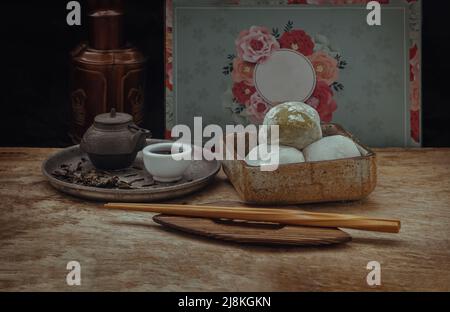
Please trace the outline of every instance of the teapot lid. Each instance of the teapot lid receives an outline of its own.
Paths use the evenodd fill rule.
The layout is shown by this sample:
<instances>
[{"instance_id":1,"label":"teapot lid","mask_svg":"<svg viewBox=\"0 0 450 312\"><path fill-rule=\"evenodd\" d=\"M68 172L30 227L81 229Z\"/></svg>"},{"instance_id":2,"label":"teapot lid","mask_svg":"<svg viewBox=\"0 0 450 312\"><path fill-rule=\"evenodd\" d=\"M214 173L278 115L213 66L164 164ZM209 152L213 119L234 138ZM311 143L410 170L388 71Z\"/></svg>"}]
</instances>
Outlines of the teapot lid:
<instances>
[{"instance_id":1,"label":"teapot lid","mask_svg":"<svg viewBox=\"0 0 450 312\"><path fill-rule=\"evenodd\" d=\"M133 117L131 115L124 113L117 113L115 109L116 108L113 108L110 113L103 114L99 115L95 118L95 123L103 125L118 125L125 124L129 123L133 121Z\"/></svg>"}]
</instances>

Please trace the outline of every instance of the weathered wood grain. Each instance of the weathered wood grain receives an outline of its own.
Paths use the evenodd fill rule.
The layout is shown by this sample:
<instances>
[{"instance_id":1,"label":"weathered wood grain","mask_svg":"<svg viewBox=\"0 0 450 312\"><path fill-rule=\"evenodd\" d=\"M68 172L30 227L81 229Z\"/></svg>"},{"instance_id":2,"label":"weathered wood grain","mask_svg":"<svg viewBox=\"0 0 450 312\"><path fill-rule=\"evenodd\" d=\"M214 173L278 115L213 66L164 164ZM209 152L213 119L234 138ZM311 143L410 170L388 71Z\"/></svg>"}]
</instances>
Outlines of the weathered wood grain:
<instances>
[{"instance_id":1,"label":"weathered wood grain","mask_svg":"<svg viewBox=\"0 0 450 312\"><path fill-rule=\"evenodd\" d=\"M283 226L276 224L264 224L252 222L244 222L222 221L200 218L196 218L162 215L153 216L153 220L157 223L180 231L225 241L246 244L269 246L303 246L321 246L345 243L351 241L351 236L340 230L334 229L294 226Z\"/></svg>"},{"instance_id":2,"label":"weathered wood grain","mask_svg":"<svg viewBox=\"0 0 450 312\"><path fill-rule=\"evenodd\" d=\"M304 248L284 248L252 247L214 241L169 230L153 223L150 214L103 210L100 203L88 202L65 196L52 189L41 175L40 164L54 150L40 149L2 148L0 152L0 291L26 290L49 291L178 291L309 291L328 290L363 291L386 290L392 291L409 290L417 291L450 290L450 149L401 150L397 149L377 150L379 157L379 182L375 192L366 200L358 202L311 205L301 206L306 210L324 212L336 212L402 219L403 226L400 235L393 235L351 231L353 242L341 246ZM202 192L174 202L199 204L222 201L239 201L238 195L222 173L215 183ZM82 286L73 288L66 285L66 264L73 260L80 261L82 268ZM366 285L367 263L374 260L382 264L382 287L372 289Z\"/></svg>"}]
</instances>

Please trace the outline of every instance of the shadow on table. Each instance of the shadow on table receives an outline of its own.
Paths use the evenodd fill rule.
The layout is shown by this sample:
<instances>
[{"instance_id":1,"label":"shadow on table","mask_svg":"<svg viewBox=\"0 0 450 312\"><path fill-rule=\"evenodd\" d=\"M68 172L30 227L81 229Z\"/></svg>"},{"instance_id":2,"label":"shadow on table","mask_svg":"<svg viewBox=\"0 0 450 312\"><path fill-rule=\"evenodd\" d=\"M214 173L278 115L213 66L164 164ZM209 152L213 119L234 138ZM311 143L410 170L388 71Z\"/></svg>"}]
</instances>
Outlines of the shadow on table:
<instances>
[{"instance_id":1,"label":"shadow on table","mask_svg":"<svg viewBox=\"0 0 450 312\"><path fill-rule=\"evenodd\" d=\"M151 223L141 222L113 222L114 225L133 226L150 229L162 232L164 232L182 239L186 239L193 240L213 246L232 247L238 248L242 250L267 253L268 252L278 253L283 252L283 253L290 252L303 252L307 251L312 252L325 251L334 251L343 250L350 248L349 244L341 244L322 246L291 246L287 245L273 246L253 244L238 243L236 242L221 240L210 238L203 236L189 233Z\"/></svg>"}]
</instances>

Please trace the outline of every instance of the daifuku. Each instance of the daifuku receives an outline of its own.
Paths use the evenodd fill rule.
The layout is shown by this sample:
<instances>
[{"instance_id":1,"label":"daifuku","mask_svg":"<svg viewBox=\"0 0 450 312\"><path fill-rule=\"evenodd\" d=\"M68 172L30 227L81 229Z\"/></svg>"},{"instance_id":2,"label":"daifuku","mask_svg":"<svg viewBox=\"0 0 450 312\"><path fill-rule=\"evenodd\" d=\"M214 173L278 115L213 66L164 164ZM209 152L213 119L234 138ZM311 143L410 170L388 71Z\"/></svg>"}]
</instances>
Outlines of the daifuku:
<instances>
[{"instance_id":1,"label":"daifuku","mask_svg":"<svg viewBox=\"0 0 450 312\"><path fill-rule=\"evenodd\" d=\"M250 166L274 165L276 164L280 165L287 164L302 163L306 161L302 152L292 147L283 146L279 146L279 152L278 163L275 163L277 159L276 154L276 149L269 145L263 144L254 148L247 156L245 162Z\"/></svg>"},{"instance_id":2,"label":"daifuku","mask_svg":"<svg viewBox=\"0 0 450 312\"><path fill-rule=\"evenodd\" d=\"M263 124L268 126L275 125L279 125L279 144L281 145L293 147L299 150L301 150L312 143L321 139L322 137L322 132L319 115L317 111L309 105L299 102L289 102L275 106L267 113Z\"/></svg>"},{"instance_id":3,"label":"daifuku","mask_svg":"<svg viewBox=\"0 0 450 312\"><path fill-rule=\"evenodd\" d=\"M355 143L349 138L341 135L325 137L318 141L308 146L303 150L304 156L307 162L322 161L342 159L347 158L360 157L361 154Z\"/></svg>"}]
</instances>

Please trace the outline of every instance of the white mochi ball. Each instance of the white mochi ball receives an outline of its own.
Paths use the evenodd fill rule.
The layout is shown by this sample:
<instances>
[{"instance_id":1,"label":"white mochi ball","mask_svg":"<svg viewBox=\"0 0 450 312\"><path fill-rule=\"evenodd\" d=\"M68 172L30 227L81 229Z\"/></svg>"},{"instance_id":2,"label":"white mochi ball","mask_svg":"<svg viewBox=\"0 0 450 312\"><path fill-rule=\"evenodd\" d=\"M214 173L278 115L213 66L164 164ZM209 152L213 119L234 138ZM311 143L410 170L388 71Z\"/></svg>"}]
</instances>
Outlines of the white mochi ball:
<instances>
[{"instance_id":1,"label":"white mochi ball","mask_svg":"<svg viewBox=\"0 0 450 312\"><path fill-rule=\"evenodd\" d=\"M322 138L322 132L319 113L315 109L308 105L300 102L289 102L275 106L267 113L263 124L268 126L275 125L279 125L279 145L290 146L295 148L301 150L312 143Z\"/></svg>"},{"instance_id":2,"label":"white mochi ball","mask_svg":"<svg viewBox=\"0 0 450 312\"><path fill-rule=\"evenodd\" d=\"M322 161L334 160L341 159L357 157L361 157L361 154L355 143L349 138L341 135L325 137L318 141L310 145L303 150L304 155L307 162Z\"/></svg>"},{"instance_id":3,"label":"white mochi ball","mask_svg":"<svg viewBox=\"0 0 450 312\"><path fill-rule=\"evenodd\" d=\"M272 165L276 164L280 165L287 164L302 163L306 161L302 152L294 148L285 146L279 146L279 152L278 163L276 163L277 160L276 149L271 146L272 145L263 144L256 147L247 155L246 160L247 165L257 167L264 165Z\"/></svg>"}]
</instances>

